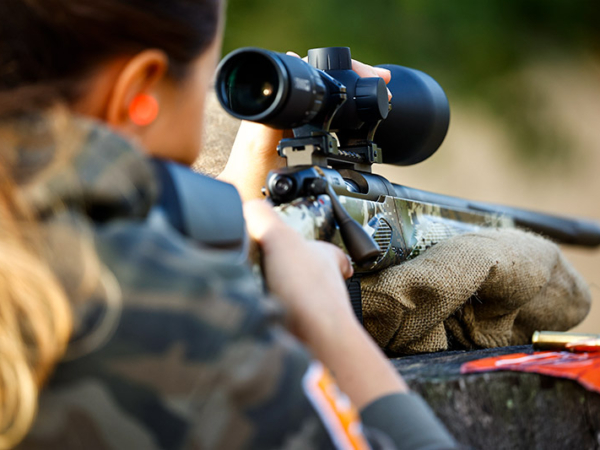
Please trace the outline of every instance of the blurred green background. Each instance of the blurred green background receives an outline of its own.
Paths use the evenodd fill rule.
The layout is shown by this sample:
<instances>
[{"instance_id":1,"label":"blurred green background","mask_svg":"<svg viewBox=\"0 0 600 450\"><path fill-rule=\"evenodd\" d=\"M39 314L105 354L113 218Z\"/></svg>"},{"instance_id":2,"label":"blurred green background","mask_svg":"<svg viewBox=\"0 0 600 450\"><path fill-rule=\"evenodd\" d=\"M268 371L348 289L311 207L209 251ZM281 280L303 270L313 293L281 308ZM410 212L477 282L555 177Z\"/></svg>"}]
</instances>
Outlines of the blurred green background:
<instances>
[{"instance_id":1,"label":"blurred green background","mask_svg":"<svg viewBox=\"0 0 600 450\"><path fill-rule=\"evenodd\" d=\"M544 97L518 77L508 76L533 61L559 61L564 64L575 63L583 55L596 53L600 45L600 2L596 0L306 0L299 1L271 0L229 0L225 52L244 46L256 46L284 52L290 50L304 55L309 48L327 46L350 46L355 58L371 64L392 63L416 68L432 75L446 89L452 105L455 101L482 103L512 130L513 148L524 159L534 163L564 163L569 161L568 136L535 112L544 106Z\"/></svg>"},{"instance_id":2,"label":"blurred green background","mask_svg":"<svg viewBox=\"0 0 600 450\"><path fill-rule=\"evenodd\" d=\"M304 55L309 48L328 46L350 46L355 59L371 64L392 63L416 68L432 75L448 93L452 112L450 131L440 150L425 162L406 168L381 166L373 168L394 182L432 191L485 201L568 215L585 216L600 220L600 0L229 0L224 53L243 46L256 46L284 52L290 50ZM600 250L564 249L567 256L590 284L593 298L592 312L579 331L600 333Z\"/></svg>"}]
</instances>

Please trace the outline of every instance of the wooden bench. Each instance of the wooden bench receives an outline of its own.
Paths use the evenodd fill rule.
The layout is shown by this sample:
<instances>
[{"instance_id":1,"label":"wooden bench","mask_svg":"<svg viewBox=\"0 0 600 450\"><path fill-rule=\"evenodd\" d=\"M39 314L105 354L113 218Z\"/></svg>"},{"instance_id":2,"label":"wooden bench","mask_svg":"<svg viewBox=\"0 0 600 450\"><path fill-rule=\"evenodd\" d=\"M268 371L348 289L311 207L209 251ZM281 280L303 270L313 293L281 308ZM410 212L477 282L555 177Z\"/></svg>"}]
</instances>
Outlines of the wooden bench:
<instances>
[{"instance_id":1,"label":"wooden bench","mask_svg":"<svg viewBox=\"0 0 600 450\"><path fill-rule=\"evenodd\" d=\"M463 363L478 359L514 353L532 353L530 345L486 350L448 352L393 358L392 362L413 390L419 393L429 404L459 442L477 449L544 450L600 450L600 394L588 391L576 382L534 374L513 372L496 372L461 375L460 368Z\"/></svg>"}]
</instances>

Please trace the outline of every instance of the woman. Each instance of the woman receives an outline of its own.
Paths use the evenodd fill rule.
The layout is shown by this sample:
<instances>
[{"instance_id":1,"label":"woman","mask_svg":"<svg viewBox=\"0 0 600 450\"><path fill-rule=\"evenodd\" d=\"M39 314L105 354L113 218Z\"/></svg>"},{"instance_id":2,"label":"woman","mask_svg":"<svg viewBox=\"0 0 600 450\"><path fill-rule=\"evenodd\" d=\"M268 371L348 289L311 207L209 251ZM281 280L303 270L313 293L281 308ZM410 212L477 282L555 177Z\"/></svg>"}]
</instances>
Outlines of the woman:
<instances>
[{"instance_id":1,"label":"woman","mask_svg":"<svg viewBox=\"0 0 600 450\"><path fill-rule=\"evenodd\" d=\"M403 448L453 448L454 442L418 397L414 397L352 315L343 280L353 272L343 253L328 244L304 241L261 202L248 205L246 212L249 231L262 248L268 287L287 309L287 326L306 347L289 335L269 300L262 298L246 268L215 251L198 247L169 227L148 219L159 189L148 155L190 164L197 158L204 98L220 51L222 14L217 0L5 0L0 3L0 149L2 173L0 194L2 301L0 313L3 357L0 374L2 405L0 447L11 448L28 433L20 448L359 448L375 445ZM278 164L272 149L279 133L247 123L234 151L237 160L229 165L222 177L237 181L244 197L251 198L268 170ZM361 411L365 434L353 409L317 360L333 371L337 384ZM34 425L37 390L44 385Z\"/></svg>"}]
</instances>

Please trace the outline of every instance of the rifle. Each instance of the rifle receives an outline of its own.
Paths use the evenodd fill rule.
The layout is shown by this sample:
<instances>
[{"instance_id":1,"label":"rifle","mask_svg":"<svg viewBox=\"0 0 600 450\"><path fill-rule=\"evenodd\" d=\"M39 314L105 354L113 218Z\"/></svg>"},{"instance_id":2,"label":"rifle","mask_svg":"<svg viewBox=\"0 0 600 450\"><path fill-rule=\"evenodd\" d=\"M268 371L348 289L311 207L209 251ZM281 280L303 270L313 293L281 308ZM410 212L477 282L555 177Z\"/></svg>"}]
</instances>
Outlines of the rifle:
<instances>
[{"instance_id":1,"label":"rifle","mask_svg":"<svg viewBox=\"0 0 600 450\"><path fill-rule=\"evenodd\" d=\"M270 172L264 191L286 222L309 238L329 241L341 247L351 258L355 266L355 276L347 283L356 315L361 319L360 277L414 258L435 244L458 234L473 232L485 227L518 227L539 233L559 243L592 247L600 246L600 225L594 221L558 216L435 194L391 183L383 177L370 173L374 162L407 166L423 161L436 152L447 134L450 116L448 100L443 90L435 80L423 72L395 65L380 65L392 72L392 78L388 86L394 97L389 102L386 86L381 78L361 78L352 71L350 48L335 47L309 50L307 63L295 57L255 48L240 49L226 56L217 70L216 92L221 105L235 117L293 131L293 137L281 140L277 152L287 160L287 167Z\"/></svg>"}]
</instances>

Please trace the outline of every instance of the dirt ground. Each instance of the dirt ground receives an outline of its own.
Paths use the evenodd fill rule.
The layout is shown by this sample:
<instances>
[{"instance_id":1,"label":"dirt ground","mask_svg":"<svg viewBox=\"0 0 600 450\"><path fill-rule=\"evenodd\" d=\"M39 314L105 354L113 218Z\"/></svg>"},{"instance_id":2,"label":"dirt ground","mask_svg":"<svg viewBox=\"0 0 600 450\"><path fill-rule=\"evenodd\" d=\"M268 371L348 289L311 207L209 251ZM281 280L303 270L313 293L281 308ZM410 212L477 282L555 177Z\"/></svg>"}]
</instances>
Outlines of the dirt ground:
<instances>
[{"instance_id":1,"label":"dirt ground","mask_svg":"<svg viewBox=\"0 0 600 450\"><path fill-rule=\"evenodd\" d=\"M411 167L376 166L374 171L385 176L392 182L435 192L478 200L559 214L591 218L600 221L600 66L597 61L587 60L578 65L552 66L539 65L528 68L522 75L530 81L532 87L545 96L547 109L540 112L564 128L569 138L569 149L574 158L564 165L556 164L547 166L540 164L536 167L519 160L511 149L511 130L503 127L485 108L474 105L461 105L451 100L452 116L449 134L441 149L427 161ZM206 141L205 150L196 167L213 174L218 173L225 163L238 122L216 111L218 107L215 99L211 97L206 128L212 131ZM592 308L588 317L574 331L600 334L600 248L595 250L563 247L565 254L588 282L592 293Z\"/></svg>"}]
</instances>

